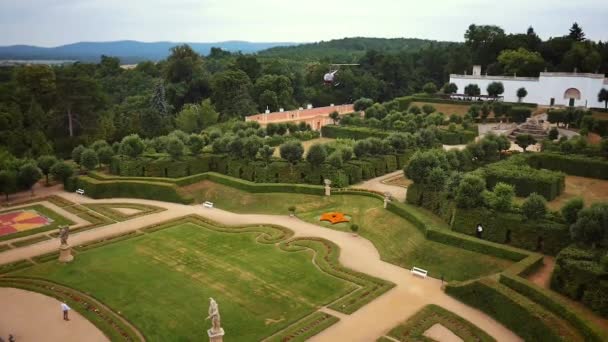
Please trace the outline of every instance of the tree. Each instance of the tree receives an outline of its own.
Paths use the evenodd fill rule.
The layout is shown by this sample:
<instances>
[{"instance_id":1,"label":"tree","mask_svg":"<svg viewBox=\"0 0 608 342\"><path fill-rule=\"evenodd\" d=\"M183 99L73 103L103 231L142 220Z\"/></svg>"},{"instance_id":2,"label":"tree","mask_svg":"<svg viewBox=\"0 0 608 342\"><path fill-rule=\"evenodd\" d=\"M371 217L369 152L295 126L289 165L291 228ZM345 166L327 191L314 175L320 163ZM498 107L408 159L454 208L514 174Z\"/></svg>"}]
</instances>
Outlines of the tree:
<instances>
[{"instance_id":1,"label":"tree","mask_svg":"<svg viewBox=\"0 0 608 342\"><path fill-rule=\"evenodd\" d=\"M198 134L191 134L188 141L188 146L190 150L190 152L194 155L198 155L202 152L201 151L205 144L205 140L204 140L203 136L202 136Z\"/></svg>"},{"instance_id":2,"label":"tree","mask_svg":"<svg viewBox=\"0 0 608 342\"><path fill-rule=\"evenodd\" d=\"M488 117L491 112L491 106L486 102L484 102L481 107L481 116L482 120L484 120Z\"/></svg>"},{"instance_id":3,"label":"tree","mask_svg":"<svg viewBox=\"0 0 608 342\"><path fill-rule=\"evenodd\" d=\"M241 117L256 113L256 107L250 95L253 85L246 73L240 70L226 70L228 71L219 72L213 75L211 82L212 94L211 98L215 106L220 113L223 119L234 117Z\"/></svg>"},{"instance_id":4,"label":"tree","mask_svg":"<svg viewBox=\"0 0 608 342\"><path fill-rule=\"evenodd\" d=\"M295 163L301 159L304 152L304 149L302 145L299 141L288 141L280 146L280 156L291 163Z\"/></svg>"},{"instance_id":5,"label":"tree","mask_svg":"<svg viewBox=\"0 0 608 342\"><path fill-rule=\"evenodd\" d=\"M4 194L7 202L8 201L9 195L17 191L17 178L15 173L7 170L0 170L0 192Z\"/></svg>"},{"instance_id":6,"label":"tree","mask_svg":"<svg viewBox=\"0 0 608 342\"><path fill-rule=\"evenodd\" d=\"M503 50L498 57L498 61L502 67L504 74L531 77L538 77L539 74L545 66L545 61L539 52L528 51L526 48L520 48L516 50Z\"/></svg>"},{"instance_id":7,"label":"tree","mask_svg":"<svg viewBox=\"0 0 608 342\"><path fill-rule=\"evenodd\" d=\"M290 212L290 216L294 216L295 215L296 207L292 205L288 207L288 211Z\"/></svg>"},{"instance_id":8,"label":"tree","mask_svg":"<svg viewBox=\"0 0 608 342\"><path fill-rule=\"evenodd\" d=\"M554 140L558 139L559 135L559 132L557 128L556 127L552 127L549 131L548 137L550 140Z\"/></svg>"},{"instance_id":9,"label":"tree","mask_svg":"<svg viewBox=\"0 0 608 342\"><path fill-rule=\"evenodd\" d=\"M104 147L108 147L110 145L104 140L97 140L91 144L90 147L92 149L97 152L102 148Z\"/></svg>"},{"instance_id":10,"label":"tree","mask_svg":"<svg viewBox=\"0 0 608 342\"><path fill-rule=\"evenodd\" d=\"M151 107L158 112L161 116L165 116L165 117L169 115L171 110L169 105L166 99L166 93L164 84L162 80L159 80L154 88L154 92L151 99Z\"/></svg>"},{"instance_id":11,"label":"tree","mask_svg":"<svg viewBox=\"0 0 608 342\"><path fill-rule=\"evenodd\" d=\"M586 244L590 244L595 249L599 243L603 241L608 234L608 203L594 203L588 208L583 209L578 212L577 220L570 228L571 237L575 241Z\"/></svg>"},{"instance_id":12,"label":"tree","mask_svg":"<svg viewBox=\"0 0 608 342\"><path fill-rule=\"evenodd\" d=\"M98 157L99 163L106 165L110 165L112 158L115 154L114 149L110 146L109 145L101 148L97 151L97 155Z\"/></svg>"},{"instance_id":13,"label":"tree","mask_svg":"<svg viewBox=\"0 0 608 342\"><path fill-rule=\"evenodd\" d=\"M431 95L437 93L437 86L432 82L427 82L423 87L423 91L427 94Z\"/></svg>"},{"instance_id":14,"label":"tree","mask_svg":"<svg viewBox=\"0 0 608 342\"><path fill-rule=\"evenodd\" d=\"M55 180L60 181L65 185L69 178L73 176L74 172L74 171L71 165L63 161L58 161L51 169L51 173L53 177Z\"/></svg>"},{"instance_id":15,"label":"tree","mask_svg":"<svg viewBox=\"0 0 608 342\"><path fill-rule=\"evenodd\" d=\"M327 153L324 145L320 144L313 144L309 149L309 150L306 156L306 160L312 165L316 167L320 166L325 160L327 156Z\"/></svg>"},{"instance_id":16,"label":"tree","mask_svg":"<svg viewBox=\"0 0 608 342\"><path fill-rule=\"evenodd\" d=\"M199 104L185 104L182 109L177 115L175 121L178 129L188 133L198 132L218 122L219 115L215 110L209 99L206 99Z\"/></svg>"},{"instance_id":17,"label":"tree","mask_svg":"<svg viewBox=\"0 0 608 342\"><path fill-rule=\"evenodd\" d=\"M31 195L34 196L34 190L33 186L42 178L42 174L38 167L34 163L30 162L25 164L20 167L17 176L17 184L21 185L24 188L31 190Z\"/></svg>"},{"instance_id":18,"label":"tree","mask_svg":"<svg viewBox=\"0 0 608 342\"><path fill-rule=\"evenodd\" d=\"M422 107L422 111L426 114L430 114L436 111L436 108L433 106L428 104L424 104Z\"/></svg>"},{"instance_id":19,"label":"tree","mask_svg":"<svg viewBox=\"0 0 608 342\"><path fill-rule=\"evenodd\" d=\"M527 147L536 143L536 141L532 135L528 134L521 134L516 136L516 144L523 149L524 152L526 152Z\"/></svg>"},{"instance_id":20,"label":"tree","mask_svg":"<svg viewBox=\"0 0 608 342\"><path fill-rule=\"evenodd\" d=\"M524 215L529 219L540 219L545 217L547 210L546 205L546 201L544 197L536 193L531 193L526 199L523 203L521 208Z\"/></svg>"},{"instance_id":21,"label":"tree","mask_svg":"<svg viewBox=\"0 0 608 342\"><path fill-rule=\"evenodd\" d=\"M185 146L182 140L174 136L170 136L167 141L166 150L167 152L173 160L177 160L178 159L184 155L184 152Z\"/></svg>"},{"instance_id":22,"label":"tree","mask_svg":"<svg viewBox=\"0 0 608 342\"><path fill-rule=\"evenodd\" d=\"M350 228L354 235L357 235L358 229L359 231L359 227L358 225L353 223L353 224L350 225Z\"/></svg>"},{"instance_id":23,"label":"tree","mask_svg":"<svg viewBox=\"0 0 608 342\"><path fill-rule=\"evenodd\" d=\"M404 172L407 177L416 183L421 184L426 183L427 177L433 169L438 168L447 171L449 167L445 152L441 150L428 150L426 151L417 151L410 159L409 163L404 167ZM357 143L355 146L355 153L359 157L357 151Z\"/></svg>"},{"instance_id":24,"label":"tree","mask_svg":"<svg viewBox=\"0 0 608 342\"><path fill-rule=\"evenodd\" d=\"M336 124L337 124L340 118L339 113L336 111L332 111L329 116L333 121L334 126Z\"/></svg>"},{"instance_id":25,"label":"tree","mask_svg":"<svg viewBox=\"0 0 608 342\"><path fill-rule=\"evenodd\" d=\"M259 158L260 158L267 163L269 162L274 153L274 148L268 145L264 145L258 150L258 154Z\"/></svg>"},{"instance_id":26,"label":"tree","mask_svg":"<svg viewBox=\"0 0 608 342\"><path fill-rule=\"evenodd\" d=\"M500 182L495 185L492 194L494 195L490 197L490 202L489 204L492 209L507 212L511 209L513 199L515 195L514 187L512 185Z\"/></svg>"},{"instance_id":27,"label":"tree","mask_svg":"<svg viewBox=\"0 0 608 342\"><path fill-rule=\"evenodd\" d=\"M167 100L174 109L180 111L184 103L197 103L209 95L210 90L209 85L209 76L206 70L205 71L203 58L193 50L190 46L183 44L171 48L171 53L164 66L164 76Z\"/></svg>"},{"instance_id":28,"label":"tree","mask_svg":"<svg viewBox=\"0 0 608 342\"><path fill-rule=\"evenodd\" d=\"M499 52L503 50L506 45L506 36L504 30L498 26L488 25L482 25L478 26L474 24L470 25L465 34L465 44L470 50L472 54L472 61L474 64L485 65L489 65L497 60L496 58Z\"/></svg>"},{"instance_id":29,"label":"tree","mask_svg":"<svg viewBox=\"0 0 608 342\"><path fill-rule=\"evenodd\" d=\"M573 40L578 41L580 42L585 40L585 34L582 29L583 28L579 26L577 22L576 23L575 21L570 29L568 37Z\"/></svg>"},{"instance_id":30,"label":"tree","mask_svg":"<svg viewBox=\"0 0 608 342\"><path fill-rule=\"evenodd\" d=\"M375 102L371 99L367 98L360 98L354 102L354 107L355 111L364 111L368 108L372 106L374 103Z\"/></svg>"},{"instance_id":31,"label":"tree","mask_svg":"<svg viewBox=\"0 0 608 342\"><path fill-rule=\"evenodd\" d=\"M575 223L578 218L578 214L584 207L584 202L582 198L578 197L569 200L563 205L560 211L563 217L567 224L571 225Z\"/></svg>"},{"instance_id":32,"label":"tree","mask_svg":"<svg viewBox=\"0 0 608 342\"><path fill-rule=\"evenodd\" d=\"M77 147L73 149L71 155L72 159L75 163L80 164L81 155L85 148L83 145L78 145Z\"/></svg>"},{"instance_id":33,"label":"tree","mask_svg":"<svg viewBox=\"0 0 608 342\"><path fill-rule=\"evenodd\" d=\"M327 159L327 162L335 168L337 169L341 169L343 165L343 158L342 154L340 150L336 150L329 155Z\"/></svg>"},{"instance_id":34,"label":"tree","mask_svg":"<svg viewBox=\"0 0 608 342\"><path fill-rule=\"evenodd\" d=\"M522 99L526 97L528 93L526 89L523 87L522 87L517 90L516 95L518 99L518 102L522 102Z\"/></svg>"},{"instance_id":35,"label":"tree","mask_svg":"<svg viewBox=\"0 0 608 342\"><path fill-rule=\"evenodd\" d=\"M483 203L483 198L482 194L485 189L485 180L478 176L470 174L466 174L462 179L456 190L456 198L455 198L457 206L461 208L475 208L480 207Z\"/></svg>"},{"instance_id":36,"label":"tree","mask_svg":"<svg viewBox=\"0 0 608 342\"><path fill-rule=\"evenodd\" d=\"M454 83L446 83L443 88L443 92L446 94L452 94L457 93L458 89L457 85Z\"/></svg>"},{"instance_id":37,"label":"tree","mask_svg":"<svg viewBox=\"0 0 608 342\"><path fill-rule=\"evenodd\" d=\"M504 87L502 83L503 82L491 82L487 87L487 92L489 96L496 97L504 93Z\"/></svg>"},{"instance_id":38,"label":"tree","mask_svg":"<svg viewBox=\"0 0 608 342\"><path fill-rule=\"evenodd\" d=\"M57 162L57 158L53 156L49 155L43 155L45 156L40 156L37 160L37 165L41 171L45 176L46 180L46 185L49 185L49 176L52 166Z\"/></svg>"},{"instance_id":39,"label":"tree","mask_svg":"<svg viewBox=\"0 0 608 342\"><path fill-rule=\"evenodd\" d=\"M88 170L94 170L97 166L99 164L99 160L96 152L92 149L84 149L81 155L81 165Z\"/></svg>"},{"instance_id":40,"label":"tree","mask_svg":"<svg viewBox=\"0 0 608 342\"><path fill-rule=\"evenodd\" d=\"M132 134L123 138L121 142L120 149L120 154L128 156L132 158L136 158L140 156L144 152L145 146L141 138L136 134Z\"/></svg>"},{"instance_id":41,"label":"tree","mask_svg":"<svg viewBox=\"0 0 608 342\"><path fill-rule=\"evenodd\" d=\"M598 96L598 102L604 102L605 108L606 109L608 109L608 90L605 88L603 88L599 91Z\"/></svg>"},{"instance_id":42,"label":"tree","mask_svg":"<svg viewBox=\"0 0 608 342\"><path fill-rule=\"evenodd\" d=\"M464 91L466 95L471 97L478 96L480 95L481 91L478 85L476 84L470 84L465 87Z\"/></svg>"}]
</instances>

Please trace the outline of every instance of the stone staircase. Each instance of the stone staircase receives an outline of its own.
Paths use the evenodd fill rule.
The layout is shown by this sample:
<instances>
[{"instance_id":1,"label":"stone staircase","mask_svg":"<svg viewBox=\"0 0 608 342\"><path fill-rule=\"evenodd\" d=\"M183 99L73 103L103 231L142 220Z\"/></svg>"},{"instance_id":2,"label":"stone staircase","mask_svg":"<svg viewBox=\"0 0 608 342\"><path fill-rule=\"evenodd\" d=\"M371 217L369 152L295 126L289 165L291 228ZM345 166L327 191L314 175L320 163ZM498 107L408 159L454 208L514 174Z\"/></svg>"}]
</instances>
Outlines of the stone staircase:
<instances>
[{"instance_id":1,"label":"stone staircase","mask_svg":"<svg viewBox=\"0 0 608 342\"><path fill-rule=\"evenodd\" d=\"M515 140L518 135L527 134L531 135L533 137L538 141L545 139L548 135L547 129L544 126L540 121L534 118L528 118L526 122L519 125L508 135L508 139Z\"/></svg>"}]
</instances>

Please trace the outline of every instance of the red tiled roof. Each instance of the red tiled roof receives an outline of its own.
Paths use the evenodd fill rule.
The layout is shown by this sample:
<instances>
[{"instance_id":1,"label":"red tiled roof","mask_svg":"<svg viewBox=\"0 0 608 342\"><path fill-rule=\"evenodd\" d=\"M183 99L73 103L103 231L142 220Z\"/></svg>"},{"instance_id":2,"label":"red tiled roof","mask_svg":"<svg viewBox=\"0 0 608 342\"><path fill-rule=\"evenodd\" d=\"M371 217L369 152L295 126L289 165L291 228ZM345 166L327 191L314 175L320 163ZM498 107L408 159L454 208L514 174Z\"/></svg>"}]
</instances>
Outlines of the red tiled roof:
<instances>
[{"instance_id":1,"label":"red tiled roof","mask_svg":"<svg viewBox=\"0 0 608 342\"><path fill-rule=\"evenodd\" d=\"M262 113L257 114L246 117L246 120L251 121L258 121L263 120L264 116L268 122L295 120L299 120L306 119L318 116L328 116L331 112L336 111L340 114L350 113L354 112L354 107L351 103L345 105L330 106L307 109L286 111L282 112Z\"/></svg>"}]
</instances>

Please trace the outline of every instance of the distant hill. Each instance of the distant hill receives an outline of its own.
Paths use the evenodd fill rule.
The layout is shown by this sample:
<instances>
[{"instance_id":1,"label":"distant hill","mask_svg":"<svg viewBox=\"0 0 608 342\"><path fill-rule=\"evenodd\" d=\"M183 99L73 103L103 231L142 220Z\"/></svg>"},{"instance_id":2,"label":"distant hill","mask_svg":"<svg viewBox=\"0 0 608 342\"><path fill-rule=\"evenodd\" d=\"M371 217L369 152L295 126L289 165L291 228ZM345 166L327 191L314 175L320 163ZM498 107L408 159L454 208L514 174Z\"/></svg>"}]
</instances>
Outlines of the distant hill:
<instances>
[{"instance_id":1,"label":"distant hill","mask_svg":"<svg viewBox=\"0 0 608 342\"><path fill-rule=\"evenodd\" d=\"M171 47L184 43L172 42L142 42L125 40L127 41L101 42L81 42L49 48L25 45L0 46L0 59L25 60L39 59L48 60L73 60L91 62L98 62L101 55L119 57L124 64L134 63L144 60L151 60L155 61L166 58ZM187 43L200 54L207 55L212 47L219 47L227 51L236 52L251 53L277 46L293 45L295 43L281 42L270 43L262 42L230 41L210 43Z\"/></svg>"},{"instance_id":2,"label":"distant hill","mask_svg":"<svg viewBox=\"0 0 608 342\"><path fill-rule=\"evenodd\" d=\"M411 51L416 51L433 44L450 44L450 42L441 42L430 40L411 38L375 38L353 37L348 38L287 46L282 46L274 47L258 52L258 56L279 57L301 60L320 60L324 59L336 63L343 63L354 62L368 50L376 50L386 52Z\"/></svg>"}]
</instances>

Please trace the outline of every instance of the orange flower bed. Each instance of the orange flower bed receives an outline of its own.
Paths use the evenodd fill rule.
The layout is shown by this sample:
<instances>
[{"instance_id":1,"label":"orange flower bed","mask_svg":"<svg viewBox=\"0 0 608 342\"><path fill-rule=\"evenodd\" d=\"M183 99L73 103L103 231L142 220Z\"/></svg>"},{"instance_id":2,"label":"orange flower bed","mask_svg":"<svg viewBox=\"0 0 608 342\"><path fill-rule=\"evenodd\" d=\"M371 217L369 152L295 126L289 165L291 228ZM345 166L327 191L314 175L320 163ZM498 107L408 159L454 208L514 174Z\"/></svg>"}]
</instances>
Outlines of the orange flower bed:
<instances>
[{"instance_id":1,"label":"orange flower bed","mask_svg":"<svg viewBox=\"0 0 608 342\"><path fill-rule=\"evenodd\" d=\"M333 224L347 222L349 222L349 218L345 217L344 213L336 212L330 212L322 214L319 220L322 221L327 221Z\"/></svg>"}]
</instances>

